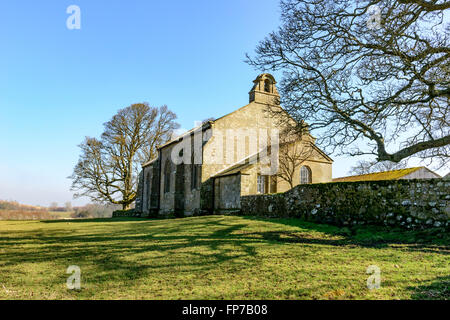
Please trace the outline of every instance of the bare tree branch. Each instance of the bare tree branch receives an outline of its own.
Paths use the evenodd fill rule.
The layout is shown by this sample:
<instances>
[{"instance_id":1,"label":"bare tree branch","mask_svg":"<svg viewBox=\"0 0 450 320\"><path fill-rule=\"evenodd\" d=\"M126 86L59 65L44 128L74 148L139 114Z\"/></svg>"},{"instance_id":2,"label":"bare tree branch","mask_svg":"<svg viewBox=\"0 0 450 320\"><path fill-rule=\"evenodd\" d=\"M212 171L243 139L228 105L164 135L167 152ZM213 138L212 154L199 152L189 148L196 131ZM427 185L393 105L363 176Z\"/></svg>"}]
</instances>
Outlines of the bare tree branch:
<instances>
[{"instance_id":1,"label":"bare tree branch","mask_svg":"<svg viewBox=\"0 0 450 320\"><path fill-rule=\"evenodd\" d=\"M282 106L295 120L308 122L311 132L320 131L318 142L329 152L354 155L368 154L375 155L378 161L398 162L412 156L428 159L433 157L447 163L450 152L450 41L449 2L441 0L356 0L282 0L281 4L282 26L258 44L254 58L247 55L247 63L263 71L278 70L284 72L280 88ZM375 16L379 24L375 26L368 24Z\"/></svg>"},{"instance_id":2,"label":"bare tree branch","mask_svg":"<svg viewBox=\"0 0 450 320\"><path fill-rule=\"evenodd\" d=\"M291 189L294 187L295 174L298 173L298 170L305 161L309 159L313 152L313 147L308 134L303 135L293 131L291 127L288 127L287 131L282 132L280 135L279 169L276 176L289 183Z\"/></svg>"}]
</instances>

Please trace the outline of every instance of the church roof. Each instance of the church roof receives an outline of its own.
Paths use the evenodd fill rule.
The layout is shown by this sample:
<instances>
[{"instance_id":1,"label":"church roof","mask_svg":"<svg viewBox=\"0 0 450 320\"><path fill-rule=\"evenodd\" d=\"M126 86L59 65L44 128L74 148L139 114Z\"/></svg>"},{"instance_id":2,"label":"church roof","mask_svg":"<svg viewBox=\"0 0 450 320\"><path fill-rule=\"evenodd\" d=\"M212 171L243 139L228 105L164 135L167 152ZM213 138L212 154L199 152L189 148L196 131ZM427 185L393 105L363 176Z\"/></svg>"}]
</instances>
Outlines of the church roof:
<instances>
[{"instance_id":1,"label":"church roof","mask_svg":"<svg viewBox=\"0 0 450 320\"><path fill-rule=\"evenodd\" d=\"M239 161L215 173L212 177L218 177L236 174L240 172L244 169L256 163L261 160L261 154L266 150L262 149L262 150ZM312 147L316 150L328 161L333 162L333 160L328 156L319 148L313 143L310 143ZM269 157L267 154L262 155L266 158Z\"/></svg>"},{"instance_id":2,"label":"church roof","mask_svg":"<svg viewBox=\"0 0 450 320\"><path fill-rule=\"evenodd\" d=\"M268 73L264 73L259 75L258 75L256 79L253 81L255 84L256 85L261 80L269 79L271 80L273 84L274 84L278 83L276 82L274 76ZM255 85L252 89L252 90L255 89Z\"/></svg>"},{"instance_id":3,"label":"church roof","mask_svg":"<svg viewBox=\"0 0 450 320\"><path fill-rule=\"evenodd\" d=\"M207 129L210 127L210 123L214 121L209 121L206 123L202 124L202 126L195 127L181 134L161 145L157 146L157 149L160 149L165 147L173 143L181 141L183 138L189 135L194 133L195 131L200 129L203 130Z\"/></svg>"},{"instance_id":4,"label":"church roof","mask_svg":"<svg viewBox=\"0 0 450 320\"><path fill-rule=\"evenodd\" d=\"M192 133L196 130L200 129L200 126L191 129L181 135L176 137L157 147L159 149L163 148L173 143L180 141L185 137ZM213 120L207 122L206 124L209 124L209 126L205 128L205 124L203 124L202 130L203 130L207 129L210 125L211 122L214 122L218 120L228 116L250 105L251 104L248 104L235 110L231 112ZM258 75L258 77L252 82L257 83L259 80L264 79L271 79L272 83L275 84L276 82L274 78L271 74L267 73L265 73ZM253 86L252 90L254 90L255 86Z\"/></svg>"},{"instance_id":5,"label":"church roof","mask_svg":"<svg viewBox=\"0 0 450 320\"><path fill-rule=\"evenodd\" d=\"M187 136L192 134L196 131L201 129L202 131L210 128L211 124L219 120L237 112L251 105L250 103L246 105L239 108L220 117L213 120L210 120L204 123L200 126L195 127L187 131L180 135L173 138L161 145L157 146L158 150L166 147L174 143L182 141ZM259 75L253 82L256 83L262 79L270 79L274 85L276 83L275 79L270 73L264 73ZM314 148L324 157L329 161L333 161L329 156L314 144L313 143ZM283 111L294 121L296 121L292 116L285 111L280 105L275 106L279 108ZM142 167L145 167L152 164L156 159L143 164ZM255 88L254 86L252 90Z\"/></svg>"},{"instance_id":6,"label":"church roof","mask_svg":"<svg viewBox=\"0 0 450 320\"><path fill-rule=\"evenodd\" d=\"M256 163L262 151L256 153L225 168L212 175L213 178L224 176L231 175L241 172L243 169L248 167Z\"/></svg>"},{"instance_id":7,"label":"church roof","mask_svg":"<svg viewBox=\"0 0 450 320\"><path fill-rule=\"evenodd\" d=\"M343 182L366 181L389 180L396 180L419 170L423 168L430 170L427 168L422 166L420 167L415 167L403 169L387 171L372 173L352 176L344 177L337 178L333 179L333 182Z\"/></svg>"},{"instance_id":8,"label":"church roof","mask_svg":"<svg viewBox=\"0 0 450 320\"><path fill-rule=\"evenodd\" d=\"M156 158L154 159L149 161L143 164L142 163L142 167L146 167L152 164L158 160L158 158Z\"/></svg>"}]
</instances>

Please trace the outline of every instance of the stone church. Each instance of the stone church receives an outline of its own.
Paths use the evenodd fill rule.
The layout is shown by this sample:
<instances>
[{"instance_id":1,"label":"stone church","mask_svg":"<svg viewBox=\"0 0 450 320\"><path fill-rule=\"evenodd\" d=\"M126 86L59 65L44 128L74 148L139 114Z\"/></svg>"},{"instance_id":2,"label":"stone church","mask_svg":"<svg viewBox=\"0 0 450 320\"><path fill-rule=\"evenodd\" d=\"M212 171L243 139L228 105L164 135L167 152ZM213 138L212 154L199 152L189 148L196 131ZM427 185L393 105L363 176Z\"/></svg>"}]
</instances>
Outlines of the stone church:
<instances>
[{"instance_id":1,"label":"stone church","mask_svg":"<svg viewBox=\"0 0 450 320\"><path fill-rule=\"evenodd\" d=\"M158 147L158 158L144 164L140 174L136 210L143 216L154 216L160 214L174 214L180 216L204 213L222 213L240 210L240 197L246 195L283 192L288 190L293 186L303 183L320 183L332 181L332 159L315 145L315 139L307 131L299 135L288 135L284 129L292 126L294 120L287 115L282 119L283 110L279 104L279 97L274 77L268 73L259 75L254 81L249 96L249 104L215 120L204 122L200 125Z\"/></svg>"}]
</instances>

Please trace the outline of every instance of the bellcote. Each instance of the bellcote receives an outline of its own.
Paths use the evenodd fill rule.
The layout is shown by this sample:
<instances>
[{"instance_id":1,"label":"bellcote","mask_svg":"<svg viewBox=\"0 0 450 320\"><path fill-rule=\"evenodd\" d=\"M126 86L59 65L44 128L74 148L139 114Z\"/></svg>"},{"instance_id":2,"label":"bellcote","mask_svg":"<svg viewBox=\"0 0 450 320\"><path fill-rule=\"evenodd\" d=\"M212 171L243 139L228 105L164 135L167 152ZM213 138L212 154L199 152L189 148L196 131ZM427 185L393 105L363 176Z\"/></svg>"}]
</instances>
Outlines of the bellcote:
<instances>
[{"instance_id":1,"label":"bellcote","mask_svg":"<svg viewBox=\"0 0 450 320\"><path fill-rule=\"evenodd\" d=\"M279 105L279 95L275 85L276 82L273 76L267 73L265 73L260 75L253 81L254 85L249 93L249 102L254 102L275 105Z\"/></svg>"}]
</instances>

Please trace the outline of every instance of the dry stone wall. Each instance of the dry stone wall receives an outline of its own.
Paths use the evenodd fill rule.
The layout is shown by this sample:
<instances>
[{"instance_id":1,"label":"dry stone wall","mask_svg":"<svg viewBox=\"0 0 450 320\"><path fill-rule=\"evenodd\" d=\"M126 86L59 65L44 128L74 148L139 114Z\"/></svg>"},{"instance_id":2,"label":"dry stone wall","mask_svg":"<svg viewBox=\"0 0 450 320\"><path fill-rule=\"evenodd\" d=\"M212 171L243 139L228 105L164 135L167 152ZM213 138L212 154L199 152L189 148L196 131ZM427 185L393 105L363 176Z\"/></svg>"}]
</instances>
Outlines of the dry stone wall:
<instances>
[{"instance_id":1,"label":"dry stone wall","mask_svg":"<svg viewBox=\"0 0 450 320\"><path fill-rule=\"evenodd\" d=\"M442 179L431 179L427 180L407 180L327 183L321 184L300 185L284 193L261 195L241 196L241 214L274 217L296 217L312 221L341 225L374 224L403 227L409 229L417 229L435 227L449 228L450 208L450 181Z\"/></svg>"}]
</instances>

